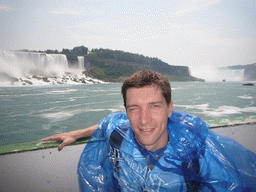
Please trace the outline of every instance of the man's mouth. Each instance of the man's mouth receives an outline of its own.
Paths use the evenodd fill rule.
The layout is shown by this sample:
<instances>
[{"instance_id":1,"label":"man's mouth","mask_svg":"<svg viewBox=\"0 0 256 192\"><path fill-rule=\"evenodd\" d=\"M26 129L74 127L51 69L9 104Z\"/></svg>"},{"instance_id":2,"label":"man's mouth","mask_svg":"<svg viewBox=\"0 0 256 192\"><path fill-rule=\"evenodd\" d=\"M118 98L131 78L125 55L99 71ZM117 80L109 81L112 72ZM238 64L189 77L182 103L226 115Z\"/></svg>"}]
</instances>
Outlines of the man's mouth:
<instances>
[{"instance_id":1,"label":"man's mouth","mask_svg":"<svg viewBox=\"0 0 256 192\"><path fill-rule=\"evenodd\" d=\"M148 129L139 129L139 131L144 134L145 134L153 132L154 129L152 128Z\"/></svg>"}]
</instances>

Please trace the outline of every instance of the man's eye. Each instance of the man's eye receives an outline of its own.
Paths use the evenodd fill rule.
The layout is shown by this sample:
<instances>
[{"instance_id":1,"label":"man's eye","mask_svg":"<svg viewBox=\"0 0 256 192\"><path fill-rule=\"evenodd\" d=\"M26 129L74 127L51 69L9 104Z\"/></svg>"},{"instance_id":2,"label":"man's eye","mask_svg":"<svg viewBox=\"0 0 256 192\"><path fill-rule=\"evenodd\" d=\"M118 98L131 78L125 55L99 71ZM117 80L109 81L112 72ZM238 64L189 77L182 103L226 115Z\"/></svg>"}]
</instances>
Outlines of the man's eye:
<instances>
[{"instance_id":1,"label":"man's eye","mask_svg":"<svg viewBox=\"0 0 256 192\"><path fill-rule=\"evenodd\" d=\"M153 105L153 108L158 108L160 106L158 105Z\"/></svg>"},{"instance_id":2,"label":"man's eye","mask_svg":"<svg viewBox=\"0 0 256 192\"><path fill-rule=\"evenodd\" d=\"M129 111L133 111L137 110L137 108L129 108Z\"/></svg>"}]
</instances>

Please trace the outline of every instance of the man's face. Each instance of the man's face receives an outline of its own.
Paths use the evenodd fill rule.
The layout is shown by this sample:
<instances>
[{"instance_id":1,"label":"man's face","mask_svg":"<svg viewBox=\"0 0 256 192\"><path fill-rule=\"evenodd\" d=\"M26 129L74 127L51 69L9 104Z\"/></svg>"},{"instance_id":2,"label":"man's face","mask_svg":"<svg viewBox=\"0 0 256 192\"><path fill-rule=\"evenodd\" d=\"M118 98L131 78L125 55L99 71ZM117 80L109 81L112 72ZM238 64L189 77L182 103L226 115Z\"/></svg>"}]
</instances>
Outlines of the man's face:
<instances>
[{"instance_id":1,"label":"man's face","mask_svg":"<svg viewBox=\"0 0 256 192\"><path fill-rule=\"evenodd\" d=\"M129 88L126 93L127 99L126 98L127 104L126 109L128 118L130 122L132 129L139 144L148 150L153 151L161 148L166 146L168 142L168 136L167 125L168 119L171 115L173 110L173 103L167 104L165 99L163 96L160 88L156 86L147 86L142 88Z\"/></svg>"}]
</instances>

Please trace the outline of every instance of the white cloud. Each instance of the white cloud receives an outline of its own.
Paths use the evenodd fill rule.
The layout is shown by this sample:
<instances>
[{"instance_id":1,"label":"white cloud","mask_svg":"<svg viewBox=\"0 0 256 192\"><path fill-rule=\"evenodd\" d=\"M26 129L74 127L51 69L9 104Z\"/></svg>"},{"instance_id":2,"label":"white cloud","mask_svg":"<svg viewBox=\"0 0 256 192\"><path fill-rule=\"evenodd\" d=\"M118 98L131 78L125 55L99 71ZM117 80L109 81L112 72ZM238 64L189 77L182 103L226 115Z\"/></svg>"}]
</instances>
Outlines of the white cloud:
<instances>
[{"instance_id":1,"label":"white cloud","mask_svg":"<svg viewBox=\"0 0 256 192\"><path fill-rule=\"evenodd\" d=\"M75 15L79 15L83 14L82 10L81 9L79 10L80 9L75 9L71 7L63 7L55 9L51 11L50 12L50 13L57 14L62 14Z\"/></svg>"},{"instance_id":2,"label":"white cloud","mask_svg":"<svg viewBox=\"0 0 256 192\"><path fill-rule=\"evenodd\" d=\"M5 5L0 5L0 12L1 10L6 11L10 11L11 9L11 8Z\"/></svg>"},{"instance_id":3,"label":"white cloud","mask_svg":"<svg viewBox=\"0 0 256 192\"><path fill-rule=\"evenodd\" d=\"M225 44L226 40L226 39L218 37L219 36L213 35L215 34L211 31L205 28L200 27L195 24L182 24L184 25L179 25L181 26L177 28L177 35L181 37L183 41L183 43L188 43L204 45L212 45Z\"/></svg>"},{"instance_id":4,"label":"white cloud","mask_svg":"<svg viewBox=\"0 0 256 192\"><path fill-rule=\"evenodd\" d=\"M79 34L81 35L77 34L74 34L70 36L74 39L81 40L86 42L87 41L94 41L99 42L110 41L110 42L115 40L115 38L111 37L105 37L98 35L87 35Z\"/></svg>"},{"instance_id":5,"label":"white cloud","mask_svg":"<svg viewBox=\"0 0 256 192\"><path fill-rule=\"evenodd\" d=\"M86 22L76 25L70 27L72 30L72 28L79 29L83 31L86 29L92 31L105 31L103 32L110 31L110 32L114 31L113 26L107 23L101 22L90 22L86 21Z\"/></svg>"},{"instance_id":6,"label":"white cloud","mask_svg":"<svg viewBox=\"0 0 256 192\"><path fill-rule=\"evenodd\" d=\"M99 1L95 0L93 1L82 1L78 3L73 1L71 1L68 3L61 3L58 7L54 8L50 11L50 13L57 14L77 15L86 15L97 14L99 13L98 9L102 8L105 5L111 1Z\"/></svg>"},{"instance_id":7,"label":"white cloud","mask_svg":"<svg viewBox=\"0 0 256 192\"><path fill-rule=\"evenodd\" d=\"M52 9L50 12L50 13L57 14L75 15L84 15L91 14L91 12L95 9L92 5L88 4L85 3L85 4L66 3L59 4L61 5L57 7Z\"/></svg>"},{"instance_id":8,"label":"white cloud","mask_svg":"<svg viewBox=\"0 0 256 192\"><path fill-rule=\"evenodd\" d=\"M224 1L226 0L191 0L193 1L189 0L181 4L177 9L177 10L179 10L174 13L171 13L175 16L180 17L195 11L197 11L201 9L206 9Z\"/></svg>"}]
</instances>

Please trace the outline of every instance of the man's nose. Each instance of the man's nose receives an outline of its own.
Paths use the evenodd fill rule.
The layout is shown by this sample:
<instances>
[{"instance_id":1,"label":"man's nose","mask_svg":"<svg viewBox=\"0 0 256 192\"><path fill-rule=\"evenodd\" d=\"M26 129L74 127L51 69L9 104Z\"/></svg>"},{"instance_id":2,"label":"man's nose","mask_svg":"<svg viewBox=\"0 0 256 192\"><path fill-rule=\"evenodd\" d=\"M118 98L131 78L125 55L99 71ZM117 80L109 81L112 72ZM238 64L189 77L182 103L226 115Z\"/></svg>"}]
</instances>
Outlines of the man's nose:
<instances>
[{"instance_id":1,"label":"man's nose","mask_svg":"<svg viewBox=\"0 0 256 192\"><path fill-rule=\"evenodd\" d=\"M151 122L151 118L150 111L147 109L142 109L140 115L140 123L143 125L149 124Z\"/></svg>"}]
</instances>

